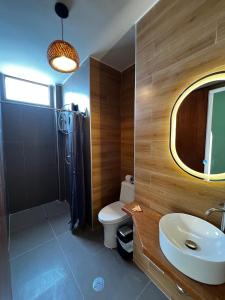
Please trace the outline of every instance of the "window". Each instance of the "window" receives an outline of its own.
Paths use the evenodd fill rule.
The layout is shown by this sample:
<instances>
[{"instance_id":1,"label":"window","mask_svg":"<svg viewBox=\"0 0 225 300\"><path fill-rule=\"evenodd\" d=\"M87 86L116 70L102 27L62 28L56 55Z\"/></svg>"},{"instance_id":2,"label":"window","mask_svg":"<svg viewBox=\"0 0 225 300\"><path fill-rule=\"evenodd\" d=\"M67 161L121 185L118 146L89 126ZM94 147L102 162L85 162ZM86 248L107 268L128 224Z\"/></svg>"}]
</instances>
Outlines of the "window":
<instances>
[{"instance_id":1,"label":"window","mask_svg":"<svg viewBox=\"0 0 225 300\"><path fill-rule=\"evenodd\" d=\"M49 86L31 82L11 77L5 76L5 99L7 100L11 100L20 102L24 102L33 104L37 104L41 105L50 106L50 95Z\"/></svg>"}]
</instances>

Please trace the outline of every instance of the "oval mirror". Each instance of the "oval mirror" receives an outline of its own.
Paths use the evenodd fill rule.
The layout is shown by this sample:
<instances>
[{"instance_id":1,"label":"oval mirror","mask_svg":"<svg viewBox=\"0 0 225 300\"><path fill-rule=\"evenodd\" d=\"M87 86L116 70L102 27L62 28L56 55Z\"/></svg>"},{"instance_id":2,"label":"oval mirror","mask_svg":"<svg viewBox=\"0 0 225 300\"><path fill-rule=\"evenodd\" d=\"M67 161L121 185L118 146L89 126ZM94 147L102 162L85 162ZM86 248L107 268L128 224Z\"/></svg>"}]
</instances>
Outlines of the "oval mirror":
<instances>
[{"instance_id":1,"label":"oval mirror","mask_svg":"<svg viewBox=\"0 0 225 300\"><path fill-rule=\"evenodd\" d=\"M177 100L173 108L171 118L171 132L170 147L172 155L177 164L185 171L196 177L207 180L225 180L225 72L220 72L209 75L195 82L182 93Z\"/></svg>"}]
</instances>

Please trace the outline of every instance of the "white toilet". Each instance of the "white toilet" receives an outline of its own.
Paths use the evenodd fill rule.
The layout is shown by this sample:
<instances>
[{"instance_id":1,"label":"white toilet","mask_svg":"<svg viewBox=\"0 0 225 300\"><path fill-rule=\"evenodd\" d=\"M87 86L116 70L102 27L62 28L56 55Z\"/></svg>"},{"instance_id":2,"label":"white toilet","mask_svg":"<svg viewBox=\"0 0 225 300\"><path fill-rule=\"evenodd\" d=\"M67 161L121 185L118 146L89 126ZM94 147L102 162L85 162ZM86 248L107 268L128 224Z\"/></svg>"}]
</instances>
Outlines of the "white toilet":
<instances>
[{"instance_id":1,"label":"white toilet","mask_svg":"<svg viewBox=\"0 0 225 300\"><path fill-rule=\"evenodd\" d=\"M130 216L123 211L122 208L124 204L132 202L134 199L134 184L133 184L128 181L124 181L121 183L120 200L110 204L105 207L99 212L98 216L98 220L103 224L104 228L104 245L108 248L115 248L117 247L116 236L117 229L122 225L130 221L132 221L131 220Z\"/></svg>"}]
</instances>

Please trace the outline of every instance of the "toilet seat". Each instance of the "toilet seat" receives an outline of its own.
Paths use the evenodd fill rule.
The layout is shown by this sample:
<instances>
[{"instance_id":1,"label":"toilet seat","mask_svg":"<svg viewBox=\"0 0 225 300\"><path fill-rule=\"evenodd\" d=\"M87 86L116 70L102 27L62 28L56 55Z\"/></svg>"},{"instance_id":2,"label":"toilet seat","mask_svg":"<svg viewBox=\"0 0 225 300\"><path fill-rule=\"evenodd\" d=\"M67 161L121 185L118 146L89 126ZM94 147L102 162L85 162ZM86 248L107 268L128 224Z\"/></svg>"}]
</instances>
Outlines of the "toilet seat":
<instances>
[{"instance_id":1,"label":"toilet seat","mask_svg":"<svg viewBox=\"0 0 225 300\"><path fill-rule=\"evenodd\" d=\"M118 223L129 218L129 215L122 210L122 208L124 205L124 203L120 201L116 201L116 202L110 204L105 207L99 212L98 217L98 218L101 223L108 224L113 224Z\"/></svg>"}]
</instances>

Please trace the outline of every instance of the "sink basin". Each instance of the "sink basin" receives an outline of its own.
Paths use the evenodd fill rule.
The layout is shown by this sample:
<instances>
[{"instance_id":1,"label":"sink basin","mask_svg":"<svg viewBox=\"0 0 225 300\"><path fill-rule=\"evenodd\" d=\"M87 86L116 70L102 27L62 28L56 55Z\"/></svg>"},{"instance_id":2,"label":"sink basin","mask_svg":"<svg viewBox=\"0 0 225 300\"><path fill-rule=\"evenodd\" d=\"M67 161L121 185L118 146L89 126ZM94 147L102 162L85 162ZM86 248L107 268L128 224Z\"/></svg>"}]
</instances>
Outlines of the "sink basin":
<instances>
[{"instance_id":1,"label":"sink basin","mask_svg":"<svg viewBox=\"0 0 225 300\"><path fill-rule=\"evenodd\" d=\"M208 284L216 285L225 283L225 234L213 225L202 219L187 214L177 213L172 213L164 216L160 219L159 226L159 235L160 247L163 253L170 263L180 271L189 277L197 281Z\"/></svg>"}]
</instances>

